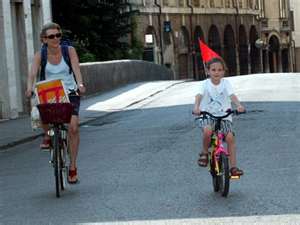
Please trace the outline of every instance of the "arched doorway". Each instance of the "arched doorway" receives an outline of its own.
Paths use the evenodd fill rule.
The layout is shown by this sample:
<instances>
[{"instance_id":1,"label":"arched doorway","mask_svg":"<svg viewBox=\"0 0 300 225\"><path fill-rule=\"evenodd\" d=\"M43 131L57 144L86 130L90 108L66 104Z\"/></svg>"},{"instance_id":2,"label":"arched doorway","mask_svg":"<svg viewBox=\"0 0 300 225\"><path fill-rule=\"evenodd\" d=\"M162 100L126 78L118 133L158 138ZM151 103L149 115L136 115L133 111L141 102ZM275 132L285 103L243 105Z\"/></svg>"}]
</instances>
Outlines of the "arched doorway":
<instances>
[{"instance_id":1,"label":"arched doorway","mask_svg":"<svg viewBox=\"0 0 300 225\"><path fill-rule=\"evenodd\" d=\"M284 49L283 49L281 54L283 55L281 55L282 59L282 71L285 72L289 72L289 50L290 49L286 48Z\"/></svg>"},{"instance_id":2,"label":"arched doorway","mask_svg":"<svg viewBox=\"0 0 300 225\"><path fill-rule=\"evenodd\" d=\"M196 79L198 80L202 80L206 78L206 76L202 59L199 44L199 39L203 40L205 43L204 36L203 32L200 26L196 26L194 34L194 41L195 39L194 45L196 57L196 64L197 72Z\"/></svg>"},{"instance_id":3,"label":"arched doorway","mask_svg":"<svg viewBox=\"0 0 300 225\"><path fill-rule=\"evenodd\" d=\"M212 25L209 30L208 39L208 43L209 47L219 54L220 56L221 54L221 44L219 32L216 26L214 25Z\"/></svg>"},{"instance_id":4,"label":"arched doorway","mask_svg":"<svg viewBox=\"0 0 300 225\"><path fill-rule=\"evenodd\" d=\"M256 73L260 72L260 53L259 49L255 46L255 43L258 38L258 33L254 25L250 29L249 42L250 40L250 55L251 69L251 73Z\"/></svg>"},{"instance_id":5,"label":"arched doorway","mask_svg":"<svg viewBox=\"0 0 300 225\"><path fill-rule=\"evenodd\" d=\"M189 59L188 55L189 49L189 35L188 31L186 27L182 26L179 35L179 48L178 63L179 69L178 67L179 75L179 79L186 79L188 78L189 64Z\"/></svg>"},{"instance_id":6,"label":"arched doorway","mask_svg":"<svg viewBox=\"0 0 300 225\"><path fill-rule=\"evenodd\" d=\"M236 49L235 44L234 33L232 28L231 25L227 25L224 32L224 59L227 65L228 69L228 74L229 76L236 75Z\"/></svg>"},{"instance_id":7,"label":"arched doorway","mask_svg":"<svg viewBox=\"0 0 300 225\"><path fill-rule=\"evenodd\" d=\"M247 74L249 73L248 66L248 44L246 31L244 26L241 25L239 28L239 56L240 70L240 74L242 75Z\"/></svg>"},{"instance_id":8,"label":"arched doorway","mask_svg":"<svg viewBox=\"0 0 300 225\"><path fill-rule=\"evenodd\" d=\"M270 72L272 73L281 71L279 69L279 54L280 46L278 38L274 35L272 35L269 40L269 60Z\"/></svg>"},{"instance_id":9,"label":"arched doorway","mask_svg":"<svg viewBox=\"0 0 300 225\"><path fill-rule=\"evenodd\" d=\"M144 38L145 36L145 42L143 54L143 60L148 61L159 63L160 62L159 57L157 45L157 40L154 27L152 26L148 26L145 33Z\"/></svg>"}]
</instances>

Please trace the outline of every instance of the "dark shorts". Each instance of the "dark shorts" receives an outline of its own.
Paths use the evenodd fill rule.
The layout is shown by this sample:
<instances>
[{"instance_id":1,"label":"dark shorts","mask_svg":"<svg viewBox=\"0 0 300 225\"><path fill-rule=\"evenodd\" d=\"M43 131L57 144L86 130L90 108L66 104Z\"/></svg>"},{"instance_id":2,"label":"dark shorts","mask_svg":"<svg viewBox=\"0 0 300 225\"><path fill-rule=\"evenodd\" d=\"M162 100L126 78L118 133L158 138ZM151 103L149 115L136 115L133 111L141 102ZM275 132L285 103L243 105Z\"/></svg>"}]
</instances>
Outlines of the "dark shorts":
<instances>
[{"instance_id":1,"label":"dark shorts","mask_svg":"<svg viewBox=\"0 0 300 225\"><path fill-rule=\"evenodd\" d=\"M75 96L73 94L69 95L69 97L70 102L73 106L73 110L72 115L76 115L77 116L79 115L80 103L80 96Z\"/></svg>"}]
</instances>

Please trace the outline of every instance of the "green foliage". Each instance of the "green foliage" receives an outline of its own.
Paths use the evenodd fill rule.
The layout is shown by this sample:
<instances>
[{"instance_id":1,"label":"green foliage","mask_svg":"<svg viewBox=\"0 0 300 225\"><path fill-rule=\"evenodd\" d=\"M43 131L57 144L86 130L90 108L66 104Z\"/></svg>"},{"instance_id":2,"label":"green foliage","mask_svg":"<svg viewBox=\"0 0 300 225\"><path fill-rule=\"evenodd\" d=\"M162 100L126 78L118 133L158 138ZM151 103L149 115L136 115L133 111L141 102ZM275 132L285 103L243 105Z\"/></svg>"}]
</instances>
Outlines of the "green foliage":
<instances>
[{"instance_id":1,"label":"green foliage","mask_svg":"<svg viewBox=\"0 0 300 225\"><path fill-rule=\"evenodd\" d=\"M136 12L130 11L130 4L125 0L116 0L112 1L104 0L52 0L53 21L58 23L66 30L70 31L68 35L71 40L75 43L81 61L87 61L89 60L98 61L129 58L137 58L141 57L141 45L133 36L136 25L133 22L133 17ZM131 38L131 43L128 42Z\"/></svg>"}]
</instances>

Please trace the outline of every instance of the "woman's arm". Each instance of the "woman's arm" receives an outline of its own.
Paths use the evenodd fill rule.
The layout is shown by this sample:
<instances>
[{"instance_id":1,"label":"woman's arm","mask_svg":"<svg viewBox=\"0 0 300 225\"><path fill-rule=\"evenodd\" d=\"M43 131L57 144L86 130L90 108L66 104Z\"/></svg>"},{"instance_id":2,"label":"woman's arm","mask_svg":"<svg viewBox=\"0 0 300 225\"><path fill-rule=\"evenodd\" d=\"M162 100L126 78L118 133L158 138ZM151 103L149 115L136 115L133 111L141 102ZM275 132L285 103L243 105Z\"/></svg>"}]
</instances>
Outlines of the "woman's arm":
<instances>
[{"instance_id":1,"label":"woman's arm","mask_svg":"<svg viewBox=\"0 0 300 225\"><path fill-rule=\"evenodd\" d=\"M83 83L82 75L80 70L79 59L76 51L74 47L69 47L69 54L72 67L72 68L74 75L75 75L79 90L81 93L85 93L86 89Z\"/></svg>"},{"instance_id":2,"label":"woman's arm","mask_svg":"<svg viewBox=\"0 0 300 225\"><path fill-rule=\"evenodd\" d=\"M33 86L38 73L41 61L41 56L40 52L37 52L34 56L32 64L27 78L27 89L25 93L25 94L27 97L31 97L32 93L34 87Z\"/></svg>"}]
</instances>

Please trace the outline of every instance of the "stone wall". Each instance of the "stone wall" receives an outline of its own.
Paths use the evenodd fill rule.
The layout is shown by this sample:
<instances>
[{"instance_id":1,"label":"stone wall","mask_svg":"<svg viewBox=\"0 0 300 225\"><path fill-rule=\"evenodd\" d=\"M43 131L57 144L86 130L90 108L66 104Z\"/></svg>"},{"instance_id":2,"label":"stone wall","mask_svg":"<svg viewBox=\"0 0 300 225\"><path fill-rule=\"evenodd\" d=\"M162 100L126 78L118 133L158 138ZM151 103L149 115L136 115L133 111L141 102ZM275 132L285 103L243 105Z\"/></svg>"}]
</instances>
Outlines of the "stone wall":
<instances>
[{"instance_id":1,"label":"stone wall","mask_svg":"<svg viewBox=\"0 0 300 225\"><path fill-rule=\"evenodd\" d=\"M87 91L86 95L92 95L96 93L107 91L126 84L131 83L142 81L161 80L169 80L173 79L173 71L163 66L158 65L150 62L139 60L117 60L113 61L90 63L81 63L81 71L85 85L86 85Z\"/></svg>"}]
</instances>

